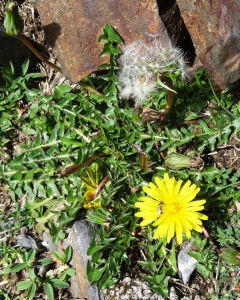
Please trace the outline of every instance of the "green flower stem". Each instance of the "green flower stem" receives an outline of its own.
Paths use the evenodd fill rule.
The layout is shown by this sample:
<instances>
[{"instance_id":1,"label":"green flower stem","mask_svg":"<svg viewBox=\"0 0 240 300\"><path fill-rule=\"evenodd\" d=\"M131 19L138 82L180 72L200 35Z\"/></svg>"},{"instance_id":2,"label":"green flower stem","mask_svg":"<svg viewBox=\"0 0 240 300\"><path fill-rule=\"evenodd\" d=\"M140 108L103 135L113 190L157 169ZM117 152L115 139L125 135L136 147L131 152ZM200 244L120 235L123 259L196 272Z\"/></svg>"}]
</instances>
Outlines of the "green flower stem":
<instances>
[{"instance_id":1,"label":"green flower stem","mask_svg":"<svg viewBox=\"0 0 240 300\"><path fill-rule=\"evenodd\" d=\"M75 113L71 111L61 107L61 106L54 104L54 107L57 108L62 111L72 115L75 117L76 117L76 114Z\"/></svg>"},{"instance_id":2,"label":"green flower stem","mask_svg":"<svg viewBox=\"0 0 240 300\"><path fill-rule=\"evenodd\" d=\"M96 125L99 126L99 122L96 120L80 114L77 116L87 121L91 122Z\"/></svg>"},{"instance_id":3,"label":"green flower stem","mask_svg":"<svg viewBox=\"0 0 240 300\"><path fill-rule=\"evenodd\" d=\"M81 81L79 81L78 84L89 91L90 92L94 93L98 95L104 95L98 91L89 85L88 85L85 83Z\"/></svg>"},{"instance_id":4,"label":"green flower stem","mask_svg":"<svg viewBox=\"0 0 240 300\"><path fill-rule=\"evenodd\" d=\"M31 204L31 209L33 209L31 210L36 209L40 207L43 206L54 198L55 197L51 196L50 197L45 199L42 201L38 203Z\"/></svg>"},{"instance_id":5,"label":"green flower stem","mask_svg":"<svg viewBox=\"0 0 240 300\"><path fill-rule=\"evenodd\" d=\"M238 182L234 182L225 186L222 187L216 190L212 195L214 195L220 191L221 191L229 187L238 185L239 183L240 185L240 181L236 181Z\"/></svg>"},{"instance_id":6,"label":"green flower stem","mask_svg":"<svg viewBox=\"0 0 240 300\"><path fill-rule=\"evenodd\" d=\"M169 137L163 137L162 135L162 137L158 135L159 136L154 135L152 136L148 134L140 134L140 138L143 139L150 139L154 138L156 141L165 140L169 140ZM176 138L175 140L177 141L180 140Z\"/></svg>"},{"instance_id":7,"label":"green flower stem","mask_svg":"<svg viewBox=\"0 0 240 300\"><path fill-rule=\"evenodd\" d=\"M170 89L167 92L167 103L164 109L164 113L167 114L171 109L173 104L174 98L174 92L172 91L173 89L173 84L171 79L166 77L164 77L164 80L167 84Z\"/></svg>"},{"instance_id":8,"label":"green flower stem","mask_svg":"<svg viewBox=\"0 0 240 300\"><path fill-rule=\"evenodd\" d=\"M127 249L130 245L131 240L132 232L135 231L138 220L138 218L134 217L132 222L131 223L129 230L129 234L126 235L126 238L124 244Z\"/></svg>"},{"instance_id":9,"label":"green flower stem","mask_svg":"<svg viewBox=\"0 0 240 300\"><path fill-rule=\"evenodd\" d=\"M210 79L208 77L208 81L214 96L217 102L226 112L228 114L235 119L240 120L240 119L235 116L237 115L232 114L221 102L218 98L215 92L211 83Z\"/></svg>"},{"instance_id":10,"label":"green flower stem","mask_svg":"<svg viewBox=\"0 0 240 300\"><path fill-rule=\"evenodd\" d=\"M46 144L40 145L26 150L29 151L27 152L32 151L39 149L53 146L58 144L61 143L61 140L59 140Z\"/></svg>"}]
</instances>

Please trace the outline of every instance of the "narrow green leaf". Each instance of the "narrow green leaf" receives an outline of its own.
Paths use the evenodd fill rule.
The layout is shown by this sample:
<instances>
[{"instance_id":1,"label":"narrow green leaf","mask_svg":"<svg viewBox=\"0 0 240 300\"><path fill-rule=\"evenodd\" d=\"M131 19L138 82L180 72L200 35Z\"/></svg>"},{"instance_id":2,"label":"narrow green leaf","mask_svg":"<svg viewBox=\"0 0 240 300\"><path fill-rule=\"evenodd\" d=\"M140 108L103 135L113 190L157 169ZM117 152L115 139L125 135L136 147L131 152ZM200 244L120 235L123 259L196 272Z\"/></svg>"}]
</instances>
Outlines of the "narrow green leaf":
<instances>
[{"instance_id":1,"label":"narrow green leaf","mask_svg":"<svg viewBox=\"0 0 240 300\"><path fill-rule=\"evenodd\" d=\"M105 266L98 269L95 268L90 260L88 260L87 267L87 275L90 282L92 283L98 280L102 275L107 267L107 263Z\"/></svg>"},{"instance_id":2,"label":"narrow green leaf","mask_svg":"<svg viewBox=\"0 0 240 300\"><path fill-rule=\"evenodd\" d=\"M27 257L27 262L31 262L34 258L36 254L36 250L34 249L32 249L28 252Z\"/></svg>"},{"instance_id":3,"label":"narrow green leaf","mask_svg":"<svg viewBox=\"0 0 240 300\"><path fill-rule=\"evenodd\" d=\"M11 273L18 272L21 270L22 270L27 267L27 264L25 263L20 263L18 264L12 268L11 269Z\"/></svg>"},{"instance_id":4,"label":"narrow green leaf","mask_svg":"<svg viewBox=\"0 0 240 300\"><path fill-rule=\"evenodd\" d=\"M61 137L60 139L63 144L74 145L78 146L82 146L82 142L80 142L76 140L64 137Z\"/></svg>"},{"instance_id":5,"label":"narrow green leaf","mask_svg":"<svg viewBox=\"0 0 240 300\"><path fill-rule=\"evenodd\" d=\"M72 254L72 247L69 245L68 245L65 251L65 263L69 262L71 258Z\"/></svg>"},{"instance_id":6,"label":"narrow green leaf","mask_svg":"<svg viewBox=\"0 0 240 300\"><path fill-rule=\"evenodd\" d=\"M65 255L57 251L53 250L52 252L54 255L56 257L62 261L60 262L63 262L64 264L65 260Z\"/></svg>"},{"instance_id":7,"label":"narrow green leaf","mask_svg":"<svg viewBox=\"0 0 240 300\"><path fill-rule=\"evenodd\" d=\"M112 285L116 282L116 278L114 278L109 269L110 268L106 268L106 269L99 283L99 288L100 290Z\"/></svg>"},{"instance_id":8,"label":"narrow green leaf","mask_svg":"<svg viewBox=\"0 0 240 300\"><path fill-rule=\"evenodd\" d=\"M58 85L60 86L56 86L54 90L54 98L58 100L59 100L63 97L65 93L67 93L71 91L71 87L66 85Z\"/></svg>"},{"instance_id":9,"label":"narrow green leaf","mask_svg":"<svg viewBox=\"0 0 240 300\"><path fill-rule=\"evenodd\" d=\"M29 288L33 283L33 281L28 279L29 280L22 281L16 284L18 290L24 290Z\"/></svg>"},{"instance_id":10,"label":"narrow green leaf","mask_svg":"<svg viewBox=\"0 0 240 300\"><path fill-rule=\"evenodd\" d=\"M62 280L58 279L53 279L51 280L52 284L55 288L64 289L69 287L69 284L66 282Z\"/></svg>"},{"instance_id":11,"label":"narrow green leaf","mask_svg":"<svg viewBox=\"0 0 240 300\"><path fill-rule=\"evenodd\" d=\"M49 300L54 300L54 292L52 287L50 283L46 282L44 288L45 293L47 296Z\"/></svg>"},{"instance_id":12,"label":"narrow green leaf","mask_svg":"<svg viewBox=\"0 0 240 300\"><path fill-rule=\"evenodd\" d=\"M21 73L22 75L26 75L27 72L29 67L29 59L26 59L22 65L21 66Z\"/></svg>"},{"instance_id":13,"label":"narrow green leaf","mask_svg":"<svg viewBox=\"0 0 240 300\"><path fill-rule=\"evenodd\" d=\"M168 279L166 279L164 283L165 284L163 284L160 286L151 286L151 290L152 288L153 290L158 292L161 295L166 298L168 298Z\"/></svg>"},{"instance_id":14,"label":"narrow green leaf","mask_svg":"<svg viewBox=\"0 0 240 300\"><path fill-rule=\"evenodd\" d=\"M46 180L46 184L51 190L50 192L48 188L48 195L51 196L59 196L60 194L58 189L54 181L52 180L48 180L47 182Z\"/></svg>"},{"instance_id":15,"label":"narrow green leaf","mask_svg":"<svg viewBox=\"0 0 240 300\"><path fill-rule=\"evenodd\" d=\"M13 265L14 264L10 264L2 270L0 270L0 275L3 275L8 274L12 272L11 269Z\"/></svg>"},{"instance_id":16,"label":"narrow green leaf","mask_svg":"<svg viewBox=\"0 0 240 300\"><path fill-rule=\"evenodd\" d=\"M71 268L70 268L66 270L65 273L70 276L74 276L76 273L75 269Z\"/></svg>"},{"instance_id":17,"label":"narrow green leaf","mask_svg":"<svg viewBox=\"0 0 240 300\"><path fill-rule=\"evenodd\" d=\"M171 266L174 272L177 273L178 270L177 265L176 256L175 245L173 242L172 247L170 251L170 254L167 259Z\"/></svg>"},{"instance_id":18,"label":"narrow green leaf","mask_svg":"<svg viewBox=\"0 0 240 300\"><path fill-rule=\"evenodd\" d=\"M35 283L32 283L32 286L31 284L28 290L28 298L29 300L33 299L34 295L35 297L36 291L37 288Z\"/></svg>"},{"instance_id":19,"label":"narrow green leaf","mask_svg":"<svg viewBox=\"0 0 240 300\"><path fill-rule=\"evenodd\" d=\"M202 262L202 258L201 253L194 251L190 251L189 250L188 255L194 258L199 262Z\"/></svg>"},{"instance_id":20,"label":"narrow green leaf","mask_svg":"<svg viewBox=\"0 0 240 300\"><path fill-rule=\"evenodd\" d=\"M38 261L42 266L46 266L55 262L54 261L52 258L42 258L44 259L39 259Z\"/></svg>"},{"instance_id":21,"label":"narrow green leaf","mask_svg":"<svg viewBox=\"0 0 240 300\"><path fill-rule=\"evenodd\" d=\"M199 273L201 273L204 277L208 277L210 272L209 271L204 265L198 263L196 266Z\"/></svg>"},{"instance_id":22,"label":"narrow green leaf","mask_svg":"<svg viewBox=\"0 0 240 300\"><path fill-rule=\"evenodd\" d=\"M109 41L119 43L117 44L122 44L123 42L123 41L120 37L119 35L111 26L107 24L104 28L104 32L106 36L107 36Z\"/></svg>"}]
</instances>

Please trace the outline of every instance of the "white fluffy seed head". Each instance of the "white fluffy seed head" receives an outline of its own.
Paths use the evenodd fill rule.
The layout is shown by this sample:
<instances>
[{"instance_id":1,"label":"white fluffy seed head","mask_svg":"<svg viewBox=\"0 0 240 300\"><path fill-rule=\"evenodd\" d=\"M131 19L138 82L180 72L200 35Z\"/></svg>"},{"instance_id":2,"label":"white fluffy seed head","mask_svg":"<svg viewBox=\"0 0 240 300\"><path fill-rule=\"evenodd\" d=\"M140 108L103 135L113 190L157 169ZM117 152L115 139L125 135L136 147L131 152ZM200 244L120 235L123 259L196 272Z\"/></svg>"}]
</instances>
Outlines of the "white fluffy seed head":
<instances>
[{"instance_id":1,"label":"white fluffy seed head","mask_svg":"<svg viewBox=\"0 0 240 300\"><path fill-rule=\"evenodd\" d=\"M163 75L170 71L171 73L180 72L182 79L187 78L188 70L187 63L183 51L179 48L173 46L170 41L163 45L160 37L154 37L149 41L145 42L142 40L137 41L124 47L123 52L118 61L122 68L118 74L120 84L122 87L121 97L126 98L133 98L138 104L142 104L152 91L156 90L157 86L157 78L156 74Z\"/></svg>"}]
</instances>

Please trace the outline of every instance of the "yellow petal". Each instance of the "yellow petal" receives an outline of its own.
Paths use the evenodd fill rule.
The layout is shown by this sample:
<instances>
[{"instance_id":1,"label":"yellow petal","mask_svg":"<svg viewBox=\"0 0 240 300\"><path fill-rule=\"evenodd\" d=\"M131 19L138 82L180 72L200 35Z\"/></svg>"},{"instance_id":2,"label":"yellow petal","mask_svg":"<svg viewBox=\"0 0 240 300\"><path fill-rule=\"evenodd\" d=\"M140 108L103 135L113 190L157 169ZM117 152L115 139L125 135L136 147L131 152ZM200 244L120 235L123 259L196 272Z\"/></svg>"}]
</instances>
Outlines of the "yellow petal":
<instances>
[{"instance_id":1,"label":"yellow petal","mask_svg":"<svg viewBox=\"0 0 240 300\"><path fill-rule=\"evenodd\" d=\"M158 203L157 203L154 205L149 205L145 202L137 202L133 205L141 209L142 210L157 211Z\"/></svg>"},{"instance_id":2,"label":"yellow petal","mask_svg":"<svg viewBox=\"0 0 240 300\"><path fill-rule=\"evenodd\" d=\"M169 243L173 237L175 232L175 223L171 222L169 225L167 237L167 243Z\"/></svg>"},{"instance_id":3,"label":"yellow petal","mask_svg":"<svg viewBox=\"0 0 240 300\"><path fill-rule=\"evenodd\" d=\"M155 212L143 211L145 212L141 211L140 211L136 213L135 212L135 216L139 217L143 217L143 218L151 216L151 217L155 217L155 220L158 216L158 215L156 211Z\"/></svg>"},{"instance_id":4,"label":"yellow petal","mask_svg":"<svg viewBox=\"0 0 240 300\"><path fill-rule=\"evenodd\" d=\"M182 243L182 239L184 238L182 238L183 230L182 225L178 220L176 223L176 238L179 245L183 244Z\"/></svg>"},{"instance_id":5,"label":"yellow petal","mask_svg":"<svg viewBox=\"0 0 240 300\"><path fill-rule=\"evenodd\" d=\"M152 183L151 184L150 182L149 187L145 186L143 186L143 190L146 194L154 199L159 200L160 200L160 195L159 191L156 186Z\"/></svg>"},{"instance_id":6,"label":"yellow petal","mask_svg":"<svg viewBox=\"0 0 240 300\"><path fill-rule=\"evenodd\" d=\"M147 218L149 219L144 219L140 224L140 226L145 226L153 222L155 220L152 218Z\"/></svg>"}]
</instances>

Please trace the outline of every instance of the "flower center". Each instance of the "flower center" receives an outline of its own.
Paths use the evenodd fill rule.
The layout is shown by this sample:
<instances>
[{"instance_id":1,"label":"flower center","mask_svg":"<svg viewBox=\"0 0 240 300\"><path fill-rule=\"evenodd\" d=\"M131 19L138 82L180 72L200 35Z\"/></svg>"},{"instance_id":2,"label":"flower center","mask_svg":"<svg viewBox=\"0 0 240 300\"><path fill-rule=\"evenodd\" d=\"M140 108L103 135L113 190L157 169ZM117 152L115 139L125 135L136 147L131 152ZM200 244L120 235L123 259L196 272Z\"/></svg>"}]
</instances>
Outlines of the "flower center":
<instances>
[{"instance_id":1,"label":"flower center","mask_svg":"<svg viewBox=\"0 0 240 300\"><path fill-rule=\"evenodd\" d=\"M169 205L169 203L162 206L162 211L164 214L168 214L169 216L173 216L178 214L180 210L180 206L179 203L175 202L171 203Z\"/></svg>"}]
</instances>

